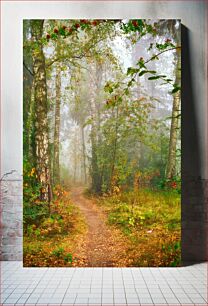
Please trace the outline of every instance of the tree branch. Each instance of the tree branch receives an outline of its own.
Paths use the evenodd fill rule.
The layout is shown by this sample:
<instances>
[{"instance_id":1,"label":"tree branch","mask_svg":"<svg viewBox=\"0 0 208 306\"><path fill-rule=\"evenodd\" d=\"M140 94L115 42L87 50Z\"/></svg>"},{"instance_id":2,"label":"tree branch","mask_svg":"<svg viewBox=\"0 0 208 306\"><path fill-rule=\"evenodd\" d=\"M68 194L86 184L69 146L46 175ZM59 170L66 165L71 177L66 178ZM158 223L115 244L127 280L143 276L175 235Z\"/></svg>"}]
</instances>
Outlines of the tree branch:
<instances>
[{"instance_id":1,"label":"tree branch","mask_svg":"<svg viewBox=\"0 0 208 306\"><path fill-rule=\"evenodd\" d=\"M154 55L148 60L144 62L145 64L149 62L155 58L168 51L179 49L181 49L181 46L177 46L179 47L175 47L164 50L155 55Z\"/></svg>"},{"instance_id":2,"label":"tree branch","mask_svg":"<svg viewBox=\"0 0 208 306\"><path fill-rule=\"evenodd\" d=\"M52 60L47 64L46 65L47 69L49 67L56 62L60 61L61 60L66 60L71 59L69 60L74 59L82 59L84 57L91 57L86 55L86 54L82 54L78 56L64 56L56 57L56 58Z\"/></svg>"},{"instance_id":3,"label":"tree branch","mask_svg":"<svg viewBox=\"0 0 208 306\"><path fill-rule=\"evenodd\" d=\"M34 74L29 68L29 66L28 68L24 61L23 60L23 65L28 72L29 72L32 77L34 76Z\"/></svg>"},{"instance_id":4,"label":"tree branch","mask_svg":"<svg viewBox=\"0 0 208 306\"><path fill-rule=\"evenodd\" d=\"M91 55L88 55L88 53L91 49L96 47L96 45L102 41L103 41L103 37L97 40L91 45L87 48L86 52L79 55L72 55L74 56L67 55L58 57L50 61L46 66L47 67L49 67L54 63L61 60L70 59L81 59L85 57L89 57L90 59ZM94 38L90 39L93 40L93 39Z\"/></svg>"}]
</instances>

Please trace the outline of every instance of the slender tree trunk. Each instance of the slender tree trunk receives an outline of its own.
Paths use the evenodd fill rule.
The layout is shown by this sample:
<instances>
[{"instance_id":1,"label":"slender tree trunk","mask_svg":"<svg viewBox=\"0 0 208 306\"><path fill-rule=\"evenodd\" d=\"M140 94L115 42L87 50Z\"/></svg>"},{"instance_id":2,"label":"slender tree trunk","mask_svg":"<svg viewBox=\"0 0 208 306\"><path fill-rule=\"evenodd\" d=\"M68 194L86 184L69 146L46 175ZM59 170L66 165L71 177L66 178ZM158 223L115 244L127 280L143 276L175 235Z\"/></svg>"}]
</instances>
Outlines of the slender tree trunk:
<instances>
[{"instance_id":1,"label":"slender tree trunk","mask_svg":"<svg viewBox=\"0 0 208 306\"><path fill-rule=\"evenodd\" d=\"M85 185L87 182L87 178L86 165L85 146L85 140L84 129L85 128L81 127L81 131L82 143L82 150L83 160L83 164L84 180Z\"/></svg>"},{"instance_id":2,"label":"slender tree trunk","mask_svg":"<svg viewBox=\"0 0 208 306\"><path fill-rule=\"evenodd\" d=\"M77 169L77 159L75 156L74 165L74 178L73 179L74 183L76 183Z\"/></svg>"},{"instance_id":3,"label":"slender tree trunk","mask_svg":"<svg viewBox=\"0 0 208 306\"><path fill-rule=\"evenodd\" d=\"M53 164L53 178L54 184L59 184L60 182L60 170L59 155L60 135L60 114L61 94L61 73L60 68L58 65L56 68L56 97L55 112L55 116L54 135L54 145Z\"/></svg>"},{"instance_id":4,"label":"slender tree trunk","mask_svg":"<svg viewBox=\"0 0 208 306\"><path fill-rule=\"evenodd\" d=\"M116 115L115 132L114 138L113 153L111 166L111 170L110 183L109 181L110 185L110 192L112 192L113 183L114 179L114 175L116 159L117 150L118 132L118 104L116 107Z\"/></svg>"},{"instance_id":5,"label":"slender tree trunk","mask_svg":"<svg viewBox=\"0 0 208 306\"><path fill-rule=\"evenodd\" d=\"M34 92L35 114L35 138L36 160L36 167L38 179L41 184L41 200L48 201L50 211L51 191L50 178L49 155L49 146L48 121L47 114L48 110L47 103L47 89L46 80L45 59L43 51L43 47L41 42L43 27L44 20L32 20L31 22L33 39L35 43L33 49L33 56L34 78Z\"/></svg>"},{"instance_id":6,"label":"slender tree trunk","mask_svg":"<svg viewBox=\"0 0 208 306\"><path fill-rule=\"evenodd\" d=\"M102 187L103 166L99 167L98 162L100 157L98 154L98 149L101 144L100 117L101 106L99 98L99 92L102 80L103 74L103 69L102 65L97 62L95 62L95 70L91 73L95 74L96 80L94 84L93 83L93 87L91 83L92 93L92 98L90 101L90 106L91 116L93 120L91 127L91 143L92 153L91 168L92 186L92 190L97 193L101 193Z\"/></svg>"},{"instance_id":7,"label":"slender tree trunk","mask_svg":"<svg viewBox=\"0 0 208 306\"><path fill-rule=\"evenodd\" d=\"M170 133L169 150L167 166L166 173L166 177L169 179L173 178L176 174L176 157L177 141L179 125L180 105L181 98L180 97L180 91L177 91L174 95L172 111L171 128ZM180 78L181 80L180 72L181 62L181 58L179 54L177 58L176 73L176 83L180 85Z\"/></svg>"},{"instance_id":8,"label":"slender tree trunk","mask_svg":"<svg viewBox=\"0 0 208 306\"><path fill-rule=\"evenodd\" d=\"M27 48L23 48L23 103L23 139L24 137L23 146L23 150L24 156L30 157L29 158L30 162L32 157L33 159L33 155L29 154L31 153L31 136L32 124L30 123L33 123L31 119L32 117L33 104L32 93L34 87L33 84L33 66L31 53L28 52ZM31 32L30 21L28 20L24 20L23 25L23 43L27 41L27 36L32 33Z\"/></svg>"},{"instance_id":9,"label":"slender tree trunk","mask_svg":"<svg viewBox=\"0 0 208 306\"><path fill-rule=\"evenodd\" d=\"M23 107L24 105L23 114L23 126L24 144L23 142L24 148L24 156L28 156L30 152L31 147L30 149L31 127L31 119L32 115L31 111L32 107L32 97L33 83L33 79L26 70L24 67L23 72L23 76L24 80L23 85Z\"/></svg>"},{"instance_id":10,"label":"slender tree trunk","mask_svg":"<svg viewBox=\"0 0 208 306\"><path fill-rule=\"evenodd\" d=\"M78 140L79 136L77 129L75 132L72 147L73 145L73 152L74 152L72 156L73 156L73 181L75 185L77 182L79 172L78 169L79 149L79 144Z\"/></svg>"},{"instance_id":11,"label":"slender tree trunk","mask_svg":"<svg viewBox=\"0 0 208 306\"><path fill-rule=\"evenodd\" d=\"M33 80L31 91L31 100L29 114L30 114L28 120L27 125L27 129L29 136L28 140L29 152L28 156L30 157L34 164L35 150L35 142L34 144L35 136L35 98L34 94L35 94L34 86L34 82Z\"/></svg>"},{"instance_id":12,"label":"slender tree trunk","mask_svg":"<svg viewBox=\"0 0 208 306\"><path fill-rule=\"evenodd\" d=\"M73 180L74 184L75 184L77 180L76 181L77 175L77 157L76 152L77 152L75 147L75 151L74 155L75 153L74 160L74 169Z\"/></svg>"},{"instance_id":13,"label":"slender tree trunk","mask_svg":"<svg viewBox=\"0 0 208 306\"><path fill-rule=\"evenodd\" d=\"M97 150L96 135L96 131L94 123L92 123L91 132L91 140L92 154L91 167L92 185L92 190L97 193L100 193L99 178L99 172L97 160Z\"/></svg>"},{"instance_id":14,"label":"slender tree trunk","mask_svg":"<svg viewBox=\"0 0 208 306\"><path fill-rule=\"evenodd\" d=\"M91 98L89 101L91 118L92 118L91 131L90 135L92 155L91 160L91 169L92 187L92 191L99 194L101 191L101 187L99 183L99 173L98 162L97 149L98 145L97 140L97 117L96 102L95 104L97 91L98 86L97 81L94 87L93 84L90 84ZM95 72L92 69L92 73L97 73Z\"/></svg>"}]
</instances>

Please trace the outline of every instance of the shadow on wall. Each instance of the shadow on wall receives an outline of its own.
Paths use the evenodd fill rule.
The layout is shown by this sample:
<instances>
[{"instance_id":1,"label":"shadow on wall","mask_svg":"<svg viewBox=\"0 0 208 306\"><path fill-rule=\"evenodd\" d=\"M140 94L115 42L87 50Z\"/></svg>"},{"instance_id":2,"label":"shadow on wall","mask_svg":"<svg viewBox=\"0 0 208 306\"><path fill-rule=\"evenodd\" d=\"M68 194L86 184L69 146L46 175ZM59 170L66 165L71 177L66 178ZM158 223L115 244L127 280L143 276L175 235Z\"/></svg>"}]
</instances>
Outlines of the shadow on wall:
<instances>
[{"instance_id":1,"label":"shadow on wall","mask_svg":"<svg viewBox=\"0 0 208 306\"><path fill-rule=\"evenodd\" d=\"M192 69L191 54L189 36L189 30L183 25L181 26L182 54L182 133L181 137L182 143L182 205L181 203L182 213L181 217L182 225L182 264L186 265L197 262L208 260L207 242L208 230L206 219L208 208L207 210L208 203L206 199L206 193L208 182L201 178L201 169L205 167L199 141L200 137L199 124L197 121L197 108L198 102L196 93L194 96L194 89L193 78L194 71ZM204 101L200 101L201 104Z\"/></svg>"}]
</instances>

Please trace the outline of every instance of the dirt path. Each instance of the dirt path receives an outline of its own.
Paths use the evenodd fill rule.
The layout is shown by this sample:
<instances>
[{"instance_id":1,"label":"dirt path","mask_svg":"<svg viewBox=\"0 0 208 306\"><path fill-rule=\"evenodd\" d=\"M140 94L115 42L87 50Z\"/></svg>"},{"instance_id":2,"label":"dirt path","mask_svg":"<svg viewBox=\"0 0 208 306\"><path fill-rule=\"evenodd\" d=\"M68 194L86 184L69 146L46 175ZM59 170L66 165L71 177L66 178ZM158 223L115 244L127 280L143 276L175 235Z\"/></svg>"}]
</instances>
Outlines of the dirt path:
<instances>
[{"instance_id":1,"label":"dirt path","mask_svg":"<svg viewBox=\"0 0 208 306\"><path fill-rule=\"evenodd\" d=\"M73 203L78 206L82 214L84 215L88 229L87 234L82 244L77 243L77 248L76 253L83 257L85 262L85 266L92 267L102 267L125 266L126 264L125 259L126 261L127 244L123 236L120 231L112 227L108 227L106 224L106 218L105 216L92 200L86 198L83 193L84 189L81 187L74 187L71 191L71 198Z\"/></svg>"}]
</instances>

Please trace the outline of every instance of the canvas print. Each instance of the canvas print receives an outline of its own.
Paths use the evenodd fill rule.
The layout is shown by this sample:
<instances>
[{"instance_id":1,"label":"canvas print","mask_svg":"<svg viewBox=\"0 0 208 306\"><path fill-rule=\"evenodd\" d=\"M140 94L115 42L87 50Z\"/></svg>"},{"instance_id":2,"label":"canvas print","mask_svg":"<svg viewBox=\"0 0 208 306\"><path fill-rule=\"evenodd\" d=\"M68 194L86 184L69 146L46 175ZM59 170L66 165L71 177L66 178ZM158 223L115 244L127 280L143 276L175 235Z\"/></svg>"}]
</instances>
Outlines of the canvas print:
<instances>
[{"instance_id":1,"label":"canvas print","mask_svg":"<svg viewBox=\"0 0 208 306\"><path fill-rule=\"evenodd\" d=\"M111 19L73 19L43 20L23 20L23 176L24 266L41 267L115 267L180 266L181 240L181 100L181 53L180 20Z\"/></svg>"}]
</instances>

